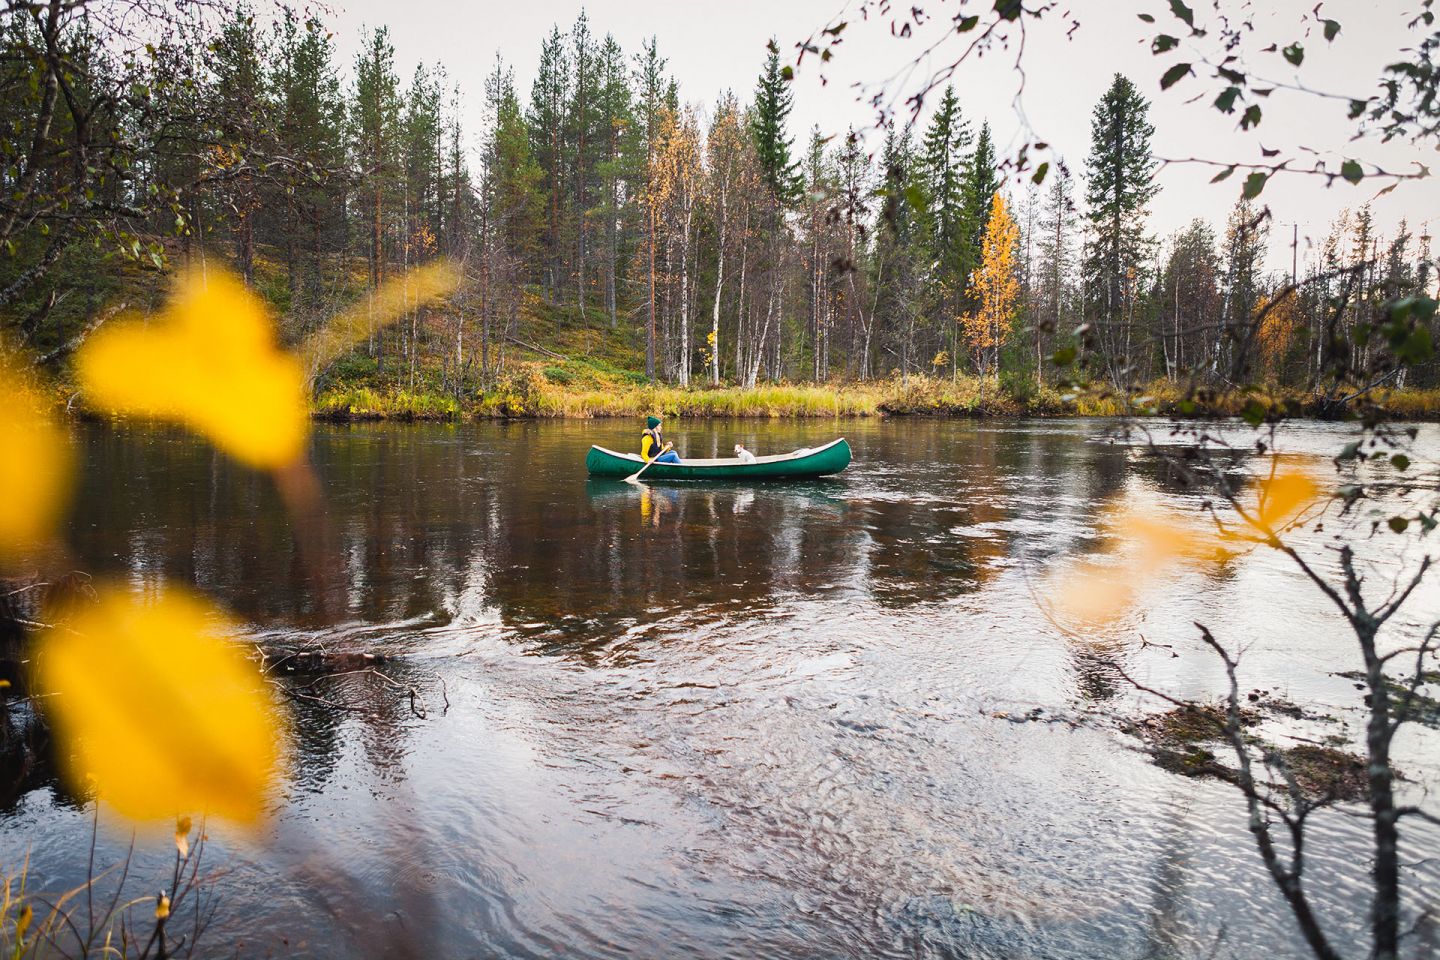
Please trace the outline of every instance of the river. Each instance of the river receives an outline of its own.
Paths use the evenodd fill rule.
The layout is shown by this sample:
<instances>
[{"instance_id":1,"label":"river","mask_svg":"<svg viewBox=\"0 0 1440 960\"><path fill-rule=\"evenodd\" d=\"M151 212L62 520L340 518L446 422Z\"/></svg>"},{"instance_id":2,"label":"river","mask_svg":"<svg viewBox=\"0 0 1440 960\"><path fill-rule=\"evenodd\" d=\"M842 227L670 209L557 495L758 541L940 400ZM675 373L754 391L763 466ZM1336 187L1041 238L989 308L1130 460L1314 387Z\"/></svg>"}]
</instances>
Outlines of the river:
<instances>
[{"instance_id":1,"label":"river","mask_svg":"<svg viewBox=\"0 0 1440 960\"><path fill-rule=\"evenodd\" d=\"M215 826L207 852L215 914L202 952L337 957L412 951L416 956L1168 958L1306 956L1303 943L1262 868L1233 788L1160 770L1113 720L1159 709L1115 670L1189 698L1221 694L1224 674L1191 623L1202 619L1226 644L1247 644L1243 682L1335 716L1343 736L1358 733L1359 693L1339 672L1359 666L1354 642L1332 608L1283 555L1259 548L1217 567L1167 569L1144 586L1144 602L1114 624L1077 634L1046 613L1054 565L1095 548L1105 506L1140 497L1195 512L1204 498L1098 421L865 421L670 423L670 436L686 455L723 455L737 440L764 454L847 435L856 460L840 478L784 486L641 485L586 481L582 459L590 442L629 449L639 428L616 422L317 426L311 456L324 494L326 559L319 573L303 557L271 483L178 431L87 425L77 430L85 472L68 533L77 567L145 589L166 581L196 586L235 614L262 648L308 642L385 654L388 682L366 672L319 681L289 700L291 765L262 836L245 840ZM92 810L46 777L0 809L0 863L13 872L28 853L31 888L59 890L85 877ZM1311 841L1311 887L1338 942L1353 950L1365 926L1366 824L1341 809L1316 815ZM1409 797L1440 786L1440 732L1414 726L1396 743ZM1306 423L1287 430L1285 445L1321 469L1356 428ZM132 871L151 893L168 879L168 838L141 834ZM1437 907L1440 872L1434 860L1409 874L1412 910ZM1400 539L1388 534L1361 543L1376 579L1395 569ZM101 815L98 864L122 859L130 834ZM1413 862L1440 851L1440 830L1413 825L1405 854ZM1440 616L1440 579L1416 595L1407 625ZM1322 538L1370 520L1363 514L1302 538L1325 566ZM1440 428L1425 426L1416 446L1440 456Z\"/></svg>"}]
</instances>

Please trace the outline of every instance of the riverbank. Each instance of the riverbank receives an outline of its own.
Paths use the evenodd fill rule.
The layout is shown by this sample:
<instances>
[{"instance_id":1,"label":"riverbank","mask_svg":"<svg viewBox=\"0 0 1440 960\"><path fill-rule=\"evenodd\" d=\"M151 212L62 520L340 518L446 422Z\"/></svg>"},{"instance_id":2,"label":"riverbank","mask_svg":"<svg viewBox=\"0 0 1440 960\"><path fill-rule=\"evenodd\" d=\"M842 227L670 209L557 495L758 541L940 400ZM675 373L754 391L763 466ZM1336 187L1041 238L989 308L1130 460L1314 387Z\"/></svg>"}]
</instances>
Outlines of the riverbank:
<instances>
[{"instance_id":1,"label":"riverbank","mask_svg":"<svg viewBox=\"0 0 1440 960\"><path fill-rule=\"evenodd\" d=\"M819 418L887 416L929 416L967 418L1072 417L1114 417L1130 415L1261 417L1270 412L1329 419L1344 413L1324 396L1285 390L1188 393L1174 383L1158 382L1128 393L1100 389L1080 390L967 376L956 379L919 376L824 385L774 384L744 387L676 386L635 382L597 383L557 382L538 366L524 368L487 390L462 398L441 391L338 384L322 389L313 400L313 416L325 420L581 419L643 416L657 413L673 418ZM1366 399L1383 407L1391 419L1440 421L1440 390L1376 390Z\"/></svg>"}]
</instances>

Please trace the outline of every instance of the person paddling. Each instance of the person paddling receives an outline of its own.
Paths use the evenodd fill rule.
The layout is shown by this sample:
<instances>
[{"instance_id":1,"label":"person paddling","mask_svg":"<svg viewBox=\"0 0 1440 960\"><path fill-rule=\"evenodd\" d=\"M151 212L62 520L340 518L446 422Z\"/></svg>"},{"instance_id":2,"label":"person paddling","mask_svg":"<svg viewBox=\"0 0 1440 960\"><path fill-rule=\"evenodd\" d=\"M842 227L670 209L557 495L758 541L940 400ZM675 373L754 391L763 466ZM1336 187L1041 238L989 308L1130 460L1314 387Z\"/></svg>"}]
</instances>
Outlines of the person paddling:
<instances>
[{"instance_id":1,"label":"person paddling","mask_svg":"<svg viewBox=\"0 0 1440 960\"><path fill-rule=\"evenodd\" d=\"M662 463L680 463L682 459L672 450L673 444L664 442L661 427L661 419L655 416L648 416L646 429L642 432L641 445L641 457L648 462L652 460Z\"/></svg>"}]
</instances>

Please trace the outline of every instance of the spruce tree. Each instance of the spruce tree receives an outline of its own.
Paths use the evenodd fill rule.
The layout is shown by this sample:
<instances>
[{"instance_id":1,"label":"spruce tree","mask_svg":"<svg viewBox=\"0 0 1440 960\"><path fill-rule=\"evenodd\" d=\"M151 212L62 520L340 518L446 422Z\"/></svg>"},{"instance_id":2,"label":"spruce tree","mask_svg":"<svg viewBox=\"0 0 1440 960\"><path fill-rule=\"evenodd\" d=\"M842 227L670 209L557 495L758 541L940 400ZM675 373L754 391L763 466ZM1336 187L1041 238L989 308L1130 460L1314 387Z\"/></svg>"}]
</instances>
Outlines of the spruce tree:
<instances>
[{"instance_id":1,"label":"spruce tree","mask_svg":"<svg viewBox=\"0 0 1440 960\"><path fill-rule=\"evenodd\" d=\"M967 160L965 152L973 141L968 122L963 119L953 86L947 86L924 137L922 151L926 183L930 232L942 273L958 279L958 285L963 289L965 278L960 274L963 249L971 239L964 234L966 210L964 193Z\"/></svg>"},{"instance_id":2,"label":"spruce tree","mask_svg":"<svg viewBox=\"0 0 1440 960\"><path fill-rule=\"evenodd\" d=\"M963 191L965 244L962 250L963 276L968 277L978 265L983 242L987 229L994 196L1000 185L991 131L988 122L983 123L973 150L966 161Z\"/></svg>"},{"instance_id":3,"label":"spruce tree","mask_svg":"<svg viewBox=\"0 0 1440 960\"><path fill-rule=\"evenodd\" d=\"M1125 364L1139 287L1139 277L1152 245L1145 232L1148 205L1158 190L1150 141L1154 128L1148 121L1148 104L1131 81L1118 72L1092 114L1092 144L1086 167L1087 219L1090 233L1086 272L1092 286L1090 298L1100 326L1100 339L1114 378Z\"/></svg>"},{"instance_id":4,"label":"spruce tree","mask_svg":"<svg viewBox=\"0 0 1440 960\"><path fill-rule=\"evenodd\" d=\"M751 115L751 126L764 182L782 206L791 206L799 200L804 189L798 161L792 159L792 141L786 131L786 122L793 107L792 94L780 68L778 44L772 39L767 46L767 58L757 84L754 105Z\"/></svg>"},{"instance_id":5,"label":"spruce tree","mask_svg":"<svg viewBox=\"0 0 1440 960\"><path fill-rule=\"evenodd\" d=\"M926 198L925 225L934 265L936 315L933 322L943 341L947 330L953 374L958 372L959 334L957 323L975 259L975 239L967 226L966 184L967 162L965 151L972 139L968 124L961 115L959 102L952 86L947 86L924 137L920 151Z\"/></svg>"}]
</instances>

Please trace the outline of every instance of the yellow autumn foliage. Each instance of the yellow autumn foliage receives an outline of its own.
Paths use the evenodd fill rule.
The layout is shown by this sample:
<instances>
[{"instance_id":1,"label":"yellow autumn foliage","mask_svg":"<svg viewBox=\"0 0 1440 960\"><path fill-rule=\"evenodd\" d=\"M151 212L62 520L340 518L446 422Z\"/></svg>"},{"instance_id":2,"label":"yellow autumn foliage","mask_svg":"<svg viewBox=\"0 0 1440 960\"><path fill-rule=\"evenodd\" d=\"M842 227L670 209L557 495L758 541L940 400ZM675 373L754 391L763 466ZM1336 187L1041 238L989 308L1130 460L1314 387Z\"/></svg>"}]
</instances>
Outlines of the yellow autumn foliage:
<instances>
[{"instance_id":1,"label":"yellow autumn foliage","mask_svg":"<svg viewBox=\"0 0 1440 960\"><path fill-rule=\"evenodd\" d=\"M387 281L349 308L330 319L301 345L299 352L308 377L313 378L316 373L367 338L371 332L387 325L410 310L451 293L457 288L462 278L461 272L452 262L441 260L415 268L403 275Z\"/></svg>"},{"instance_id":2,"label":"yellow autumn foliage","mask_svg":"<svg viewBox=\"0 0 1440 960\"><path fill-rule=\"evenodd\" d=\"M1020 290L1017 263L1020 229L1010 213L1003 195L997 192L992 199L990 213L982 245L981 264L970 280L970 294L978 302L978 311L961 316L959 320L967 342L977 352L995 351L1005 342L1012 327Z\"/></svg>"},{"instance_id":3,"label":"yellow autumn foliage","mask_svg":"<svg viewBox=\"0 0 1440 960\"><path fill-rule=\"evenodd\" d=\"M456 288L461 274L451 263L440 261L415 269L382 285L369 296L329 320L302 345L299 355L280 350L275 321L262 301L234 276L219 270L193 271L180 278L170 304L154 318L137 318L102 329L81 348L76 359L76 373L90 405L107 412L149 417L182 424L206 437L234 458L257 468L279 469L300 459L309 431L307 384L317 371L382 326Z\"/></svg>"},{"instance_id":4,"label":"yellow autumn foliage","mask_svg":"<svg viewBox=\"0 0 1440 960\"><path fill-rule=\"evenodd\" d=\"M46 705L62 744L62 765L72 785L93 784L101 800L125 817L138 821L175 820L177 814L200 812L246 825L260 818L271 783L280 768L283 726L257 669L241 655L230 640L236 629L201 599L169 588L148 599L113 585L100 589L97 603L84 608L64 626L44 631L37 647L38 681L49 697Z\"/></svg>"},{"instance_id":5,"label":"yellow autumn foliage","mask_svg":"<svg viewBox=\"0 0 1440 960\"><path fill-rule=\"evenodd\" d=\"M1121 616L1137 600L1137 593L1147 580L1175 562L1209 559L1217 554L1218 544L1200 527L1176 513L1155 508L1135 506L1113 510L1102 520L1101 527L1108 540L1107 550L1099 556L1081 561L1065 571L1055 592L1058 610L1070 621L1090 625L1104 624Z\"/></svg>"},{"instance_id":6,"label":"yellow autumn foliage","mask_svg":"<svg viewBox=\"0 0 1440 960\"><path fill-rule=\"evenodd\" d=\"M1277 530L1311 507L1320 498L1320 488L1313 478L1299 469L1288 469L1256 484L1255 518L1263 529Z\"/></svg>"},{"instance_id":7,"label":"yellow autumn foliage","mask_svg":"<svg viewBox=\"0 0 1440 960\"><path fill-rule=\"evenodd\" d=\"M1102 554L1076 562L1060 573L1052 591L1057 611L1069 622L1091 626L1109 624L1124 615L1136 602L1146 583L1177 565L1212 563L1227 557L1234 540L1267 540L1272 532L1278 533L1317 503L1323 493L1318 483L1300 468L1286 468L1255 484L1253 497L1238 502L1248 518L1246 528L1254 531L1241 537L1211 525L1200 524L1172 511L1129 506L1110 513L1101 524L1108 543Z\"/></svg>"},{"instance_id":8,"label":"yellow autumn foliage","mask_svg":"<svg viewBox=\"0 0 1440 960\"><path fill-rule=\"evenodd\" d=\"M0 401L4 411L0 421L0 505L0 564L19 559L52 535L68 500L73 470L73 453L66 433L51 417L44 396L30 385L25 372L9 358L0 353Z\"/></svg>"},{"instance_id":9,"label":"yellow autumn foliage","mask_svg":"<svg viewBox=\"0 0 1440 960\"><path fill-rule=\"evenodd\" d=\"M237 459L256 468L276 468L295 461L302 453L309 429L304 379L298 358L279 350L274 321L258 298L232 275L212 269L205 275L196 270L181 277L169 306L151 321L136 319L100 330L82 347L76 358L76 373L90 405L114 413L145 416L185 424Z\"/></svg>"}]
</instances>

